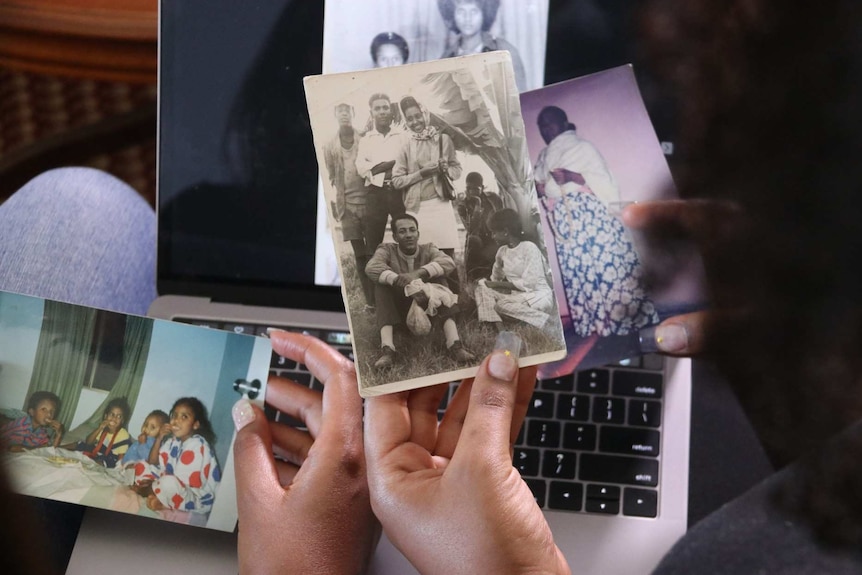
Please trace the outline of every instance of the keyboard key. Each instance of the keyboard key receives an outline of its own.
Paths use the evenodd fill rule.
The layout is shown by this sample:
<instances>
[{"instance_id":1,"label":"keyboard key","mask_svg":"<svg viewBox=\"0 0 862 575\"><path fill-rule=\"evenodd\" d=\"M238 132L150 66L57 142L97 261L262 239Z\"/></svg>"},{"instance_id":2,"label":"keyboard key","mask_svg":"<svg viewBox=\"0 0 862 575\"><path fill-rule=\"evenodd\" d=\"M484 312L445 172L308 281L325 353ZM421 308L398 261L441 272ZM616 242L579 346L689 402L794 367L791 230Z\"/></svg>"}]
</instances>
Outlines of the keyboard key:
<instances>
[{"instance_id":1,"label":"keyboard key","mask_svg":"<svg viewBox=\"0 0 862 575\"><path fill-rule=\"evenodd\" d=\"M585 421L589 421L589 416L590 396L584 395L560 394L558 398L557 411L557 418L565 420Z\"/></svg>"},{"instance_id":2,"label":"keyboard key","mask_svg":"<svg viewBox=\"0 0 862 575\"><path fill-rule=\"evenodd\" d=\"M592 513L598 513L616 515L619 513L620 504L619 500L593 499L587 497L585 504L585 511Z\"/></svg>"},{"instance_id":3,"label":"keyboard key","mask_svg":"<svg viewBox=\"0 0 862 575\"><path fill-rule=\"evenodd\" d=\"M574 479L576 468L576 454L572 452L554 451L545 451L543 456L542 473L543 477L555 479Z\"/></svg>"},{"instance_id":4,"label":"keyboard key","mask_svg":"<svg viewBox=\"0 0 862 575\"><path fill-rule=\"evenodd\" d=\"M659 427L661 424L661 403L657 401L639 400L630 400L628 415L628 424L634 426Z\"/></svg>"},{"instance_id":5,"label":"keyboard key","mask_svg":"<svg viewBox=\"0 0 862 575\"><path fill-rule=\"evenodd\" d=\"M655 490L651 490L632 488L626 488L624 492L623 503L623 515L643 517L657 517L657 502L658 494Z\"/></svg>"},{"instance_id":6,"label":"keyboard key","mask_svg":"<svg viewBox=\"0 0 862 575\"><path fill-rule=\"evenodd\" d=\"M561 426L560 422L539 420L528 420L527 445L534 447L558 447L560 443L560 438Z\"/></svg>"},{"instance_id":7,"label":"keyboard key","mask_svg":"<svg viewBox=\"0 0 862 575\"><path fill-rule=\"evenodd\" d=\"M355 356L352 347L336 347L337 350L351 361L355 362Z\"/></svg>"},{"instance_id":8,"label":"keyboard key","mask_svg":"<svg viewBox=\"0 0 862 575\"><path fill-rule=\"evenodd\" d=\"M226 323L223 329L238 334L255 335L255 328L251 325L230 323Z\"/></svg>"},{"instance_id":9,"label":"keyboard key","mask_svg":"<svg viewBox=\"0 0 862 575\"><path fill-rule=\"evenodd\" d=\"M629 358L623 359L618 361L618 365L622 367L634 368L638 368L642 367L642 360L641 356L637 356Z\"/></svg>"},{"instance_id":10,"label":"keyboard key","mask_svg":"<svg viewBox=\"0 0 862 575\"><path fill-rule=\"evenodd\" d=\"M621 488L617 486L600 485L596 484L591 484L587 486L586 495L587 497L592 499L619 500L621 495Z\"/></svg>"},{"instance_id":11,"label":"keyboard key","mask_svg":"<svg viewBox=\"0 0 862 575\"><path fill-rule=\"evenodd\" d=\"M548 507L554 509L572 511L580 511L582 507L583 491L583 485L579 483L559 481L551 481L550 486L548 500Z\"/></svg>"},{"instance_id":12,"label":"keyboard key","mask_svg":"<svg viewBox=\"0 0 862 575\"><path fill-rule=\"evenodd\" d=\"M613 391L614 395L652 399L658 399L662 397L662 388L663 378L662 374L619 370L614 373L613 378Z\"/></svg>"},{"instance_id":13,"label":"keyboard key","mask_svg":"<svg viewBox=\"0 0 862 575\"><path fill-rule=\"evenodd\" d=\"M655 487L658 482L658 460L650 459L585 453L581 455L580 466L578 478L584 481L604 483L615 483L629 485Z\"/></svg>"},{"instance_id":14,"label":"keyboard key","mask_svg":"<svg viewBox=\"0 0 862 575\"><path fill-rule=\"evenodd\" d=\"M292 360L282 356L273 351L271 361L271 367L281 369L292 369L296 367L296 362Z\"/></svg>"},{"instance_id":15,"label":"keyboard key","mask_svg":"<svg viewBox=\"0 0 862 575\"><path fill-rule=\"evenodd\" d=\"M609 390L609 386L610 374L608 370L604 369L592 369L578 372L577 377L577 392L582 393L607 394Z\"/></svg>"},{"instance_id":16,"label":"keyboard key","mask_svg":"<svg viewBox=\"0 0 862 575\"><path fill-rule=\"evenodd\" d=\"M546 489L546 484L545 480L524 478L524 480L532 493L537 504L541 507L545 507Z\"/></svg>"},{"instance_id":17,"label":"keyboard key","mask_svg":"<svg viewBox=\"0 0 862 575\"><path fill-rule=\"evenodd\" d=\"M289 373L283 374L290 379L303 386L310 387L312 377L310 373L306 372L291 372Z\"/></svg>"},{"instance_id":18,"label":"keyboard key","mask_svg":"<svg viewBox=\"0 0 862 575\"><path fill-rule=\"evenodd\" d=\"M311 389L318 391L322 393L324 389L323 385L317 378L313 378L312 380Z\"/></svg>"},{"instance_id":19,"label":"keyboard key","mask_svg":"<svg viewBox=\"0 0 862 575\"><path fill-rule=\"evenodd\" d=\"M538 476L539 468L539 450L526 448L514 448L513 464L522 476Z\"/></svg>"},{"instance_id":20,"label":"keyboard key","mask_svg":"<svg viewBox=\"0 0 862 575\"><path fill-rule=\"evenodd\" d=\"M594 399L592 411L592 421L598 423L623 423L625 420L625 399L609 397L607 398L603 397Z\"/></svg>"},{"instance_id":21,"label":"keyboard key","mask_svg":"<svg viewBox=\"0 0 862 575\"><path fill-rule=\"evenodd\" d=\"M540 392L534 392L527 413L527 417L532 418L552 419L554 414L554 396L552 393Z\"/></svg>"},{"instance_id":22,"label":"keyboard key","mask_svg":"<svg viewBox=\"0 0 862 575\"><path fill-rule=\"evenodd\" d=\"M642 455L655 457L659 456L660 442L660 435L658 431L650 429L641 429L622 427L603 426L600 433L599 451L604 452L628 455Z\"/></svg>"},{"instance_id":23,"label":"keyboard key","mask_svg":"<svg viewBox=\"0 0 862 575\"><path fill-rule=\"evenodd\" d=\"M596 447L597 433L596 425L582 424L566 423L564 428L563 447L567 449L573 449L589 451L593 451Z\"/></svg>"},{"instance_id":24,"label":"keyboard key","mask_svg":"<svg viewBox=\"0 0 862 575\"><path fill-rule=\"evenodd\" d=\"M540 385L543 390L563 392L570 392L574 390L574 374L569 374L567 375L550 379L541 380Z\"/></svg>"}]
</instances>

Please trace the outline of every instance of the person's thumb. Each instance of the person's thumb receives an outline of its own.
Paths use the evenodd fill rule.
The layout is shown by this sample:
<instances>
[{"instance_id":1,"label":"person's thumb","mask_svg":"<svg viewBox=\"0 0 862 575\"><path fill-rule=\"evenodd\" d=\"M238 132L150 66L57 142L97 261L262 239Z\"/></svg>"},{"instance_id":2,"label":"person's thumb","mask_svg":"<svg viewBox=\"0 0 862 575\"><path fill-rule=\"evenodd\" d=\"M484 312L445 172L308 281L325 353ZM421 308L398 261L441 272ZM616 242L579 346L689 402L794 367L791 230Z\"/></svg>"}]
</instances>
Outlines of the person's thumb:
<instances>
[{"instance_id":1,"label":"person's thumb","mask_svg":"<svg viewBox=\"0 0 862 575\"><path fill-rule=\"evenodd\" d=\"M515 408L519 374L518 359L520 354L521 340L516 334L509 332L501 332L498 336L494 350L480 366L472 384L467 412L461 434L451 462L457 466L462 463L472 465L477 463L495 466L499 465L504 469L511 467L510 444L510 437L513 414Z\"/></svg>"},{"instance_id":2,"label":"person's thumb","mask_svg":"<svg viewBox=\"0 0 862 575\"><path fill-rule=\"evenodd\" d=\"M277 472L272 455L272 439L268 423L262 410L251 403L248 399L242 398L236 402L232 409L232 415L237 432L234 443L234 468L235 472L238 510L242 516L243 509L254 509L258 500L267 498L279 485Z\"/></svg>"}]
</instances>

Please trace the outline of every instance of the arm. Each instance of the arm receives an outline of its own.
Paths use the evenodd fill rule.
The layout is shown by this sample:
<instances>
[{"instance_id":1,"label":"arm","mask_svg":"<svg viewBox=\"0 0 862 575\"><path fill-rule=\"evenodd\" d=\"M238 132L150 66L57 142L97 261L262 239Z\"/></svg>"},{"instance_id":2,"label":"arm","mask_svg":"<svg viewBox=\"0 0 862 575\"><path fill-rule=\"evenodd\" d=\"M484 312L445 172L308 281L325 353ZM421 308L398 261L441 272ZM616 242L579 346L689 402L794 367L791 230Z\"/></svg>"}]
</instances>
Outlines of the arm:
<instances>
[{"instance_id":1,"label":"arm","mask_svg":"<svg viewBox=\"0 0 862 575\"><path fill-rule=\"evenodd\" d=\"M423 265L419 269L425 269L428 273L428 279L443 277L451 273L455 270L455 264L452 258L432 244L428 244L419 247L428 251L426 259L430 261Z\"/></svg>"},{"instance_id":2,"label":"arm","mask_svg":"<svg viewBox=\"0 0 862 575\"><path fill-rule=\"evenodd\" d=\"M60 445L64 431L64 427L60 421L55 419L51 421L50 426L54 431L54 436L52 444L52 447L57 447Z\"/></svg>"},{"instance_id":3,"label":"arm","mask_svg":"<svg viewBox=\"0 0 862 575\"><path fill-rule=\"evenodd\" d=\"M402 189L407 188L418 182L429 177L434 174L436 170L436 166L431 167L430 172L428 167L411 172L409 172L410 164L408 154L408 149L411 141L409 138L405 138L396 157L392 173L392 186L397 189Z\"/></svg>"},{"instance_id":4,"label":"arm","mask_svg":"<svg viewBox=\"0 0 862 575\"><path fill-rule=\"evenodd\" d=\"M162 425L162 426L154 442L146 461L152 465L160 465L159 457L159 453L163 442L166 437L171 434L170 426L169 422Z\"/></svg>"},{"instance_id":5,"label":"arm","mask_svg":"<svg viewBox=\"0 0 862 575\"><path fill-rule=\"evenodd\" d=\"M462 167L456 156L454 144L448 134L441 133L443 148L443 153L446 163L446 169L449 179L453 181L459 179L462 173Z\"/></svg>"},{"instance_id":6,"label":"arm","mask_svg":"<svg viewBox=\"0 0 862 575\"><path fill-rule=\"evenodd\" d=\"M390 251L386 244L382 244L376 249L374 254L366 266L365 271L366 275L375 283L380 283L386 285L393 285L398 274L392 270L390 263Z\"/></svg>"},{"instance_id":7,"label":"arm","mask_svg":"<svg viewBox=\"0 0 862 575\"><path fill-rule=\"evenodd\" d=\"M368 137L362 137L359 141L356 160L355 163L358 174L365 179L370 178L372 169L374 165L372 162L370 145Z\"/></svg>"},{"instance_id":8,"label":"arm","mask_svg":"<svg viewBox=\"0 0 862 575\"><path fill-rule=\"evenodd\" d=\"M105 429L107 425L107 420L103 419L100 423L85 439L85 444L94 444L101 433Z\"/></svg>"}]
</instances>

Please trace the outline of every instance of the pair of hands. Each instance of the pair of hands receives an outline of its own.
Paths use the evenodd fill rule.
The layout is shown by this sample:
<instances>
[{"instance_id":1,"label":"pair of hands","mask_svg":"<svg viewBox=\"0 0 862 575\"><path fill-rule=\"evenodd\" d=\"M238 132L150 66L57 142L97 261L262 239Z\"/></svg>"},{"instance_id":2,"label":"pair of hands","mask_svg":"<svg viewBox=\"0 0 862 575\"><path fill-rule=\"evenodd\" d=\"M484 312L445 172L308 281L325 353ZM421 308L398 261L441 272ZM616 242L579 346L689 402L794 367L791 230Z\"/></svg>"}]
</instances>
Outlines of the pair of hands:
<instances>
[{"instance_id":1,"label":"pair of hands","mask_svg":"<svg viewBox=\"0 0 862 575\"><path fill-rule=\"evenodd\" d=\"M363 412L352 363L317 339L276 331L270 335L275 352L305 365L324 385L323 395L287 380L271 378L266 400L277 409L306 423L307 432L267 421L262 411L243 399L233 408L238 429L235 450L239 520L239 557L242 572L325 573L360 573L367 568L379 534L380 522L393 542L421 572L532 572L569 573L569 569L533 496L512 465L511 452L535 385L536 367L520 369L503 352L496 352L483 362L475 379L463 381L438 426L437 409L447 384L367 399L363 441ZM703 230L697 221L715 208L684 201L628 205L622 216L627 226L645 231L672 221ZM700 351L707 311L667 319L654 332L657 350L672 355L689 355ZM661 337L668 329L683 337Z\"/></svg>"},{"instance_id":2,"label":"pair of hands","mask_svg":"<svg viewBox=\"0 0 862 575\"><path fill-rule=\"evenodd\" d=\"M535 385L536 367L518 370L516 356L499 350L484 360L475 379L462 382L438 427L437 408L449 384L367 399L363 442L363 410L352 363L321 341L302 335L273 330L271 337L274 352L304 364L324 385L323 395L286 379L270 378L266 401L280 411L305 422L308 432L268 421L261 410L243 399L233 408L238 431L234 448L239 516L239 555L241 572L325 573L360 573L365 571L379 537L379 519L393 542L421 572L511 572L512 568L568 573L567 566L530 491L512 465L511 452Z\"/></svg>"}]
</instances>

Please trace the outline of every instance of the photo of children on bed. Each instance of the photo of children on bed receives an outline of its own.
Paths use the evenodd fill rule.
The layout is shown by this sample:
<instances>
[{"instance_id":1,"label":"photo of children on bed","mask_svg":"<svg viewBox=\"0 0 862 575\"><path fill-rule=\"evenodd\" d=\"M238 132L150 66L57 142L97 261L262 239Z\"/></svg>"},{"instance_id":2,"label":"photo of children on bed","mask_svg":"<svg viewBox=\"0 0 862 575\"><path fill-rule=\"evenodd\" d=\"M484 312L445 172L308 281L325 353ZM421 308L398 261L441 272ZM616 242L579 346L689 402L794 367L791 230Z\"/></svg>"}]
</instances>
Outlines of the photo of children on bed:
<instances>
[{"instance_id":1,"label":"photo of children on bed","mask_svg":"<svg viewBox=\"0 0 862 575\"><path fill-rule=\"evenodd\" d=\"M525 343L520 362L523 367L562 358L565 352L560 315L551 287L553 281L538 215L538 209L510 54L503 51L365 71L306 78L306 95L342 281L342 290L351 330L361 395L369 396L470 377L493 346L498 331L515 331Z\"/></svg>"},{"instance_id":2,"label":"photo of children on bed","mask_svg":"<svg viewBox=\"0 0 862 575\"><path fill-rule=\"evenodd\" d=\"M6 467L15 490L23 494L232 532L236 523L236 498L231 455L234 432L229 409L240 396L235 382L256 380L265 387L271 351L267 340L251 336L99 310L0 291L0 460Z\"/></svg>"}]
</instances>

